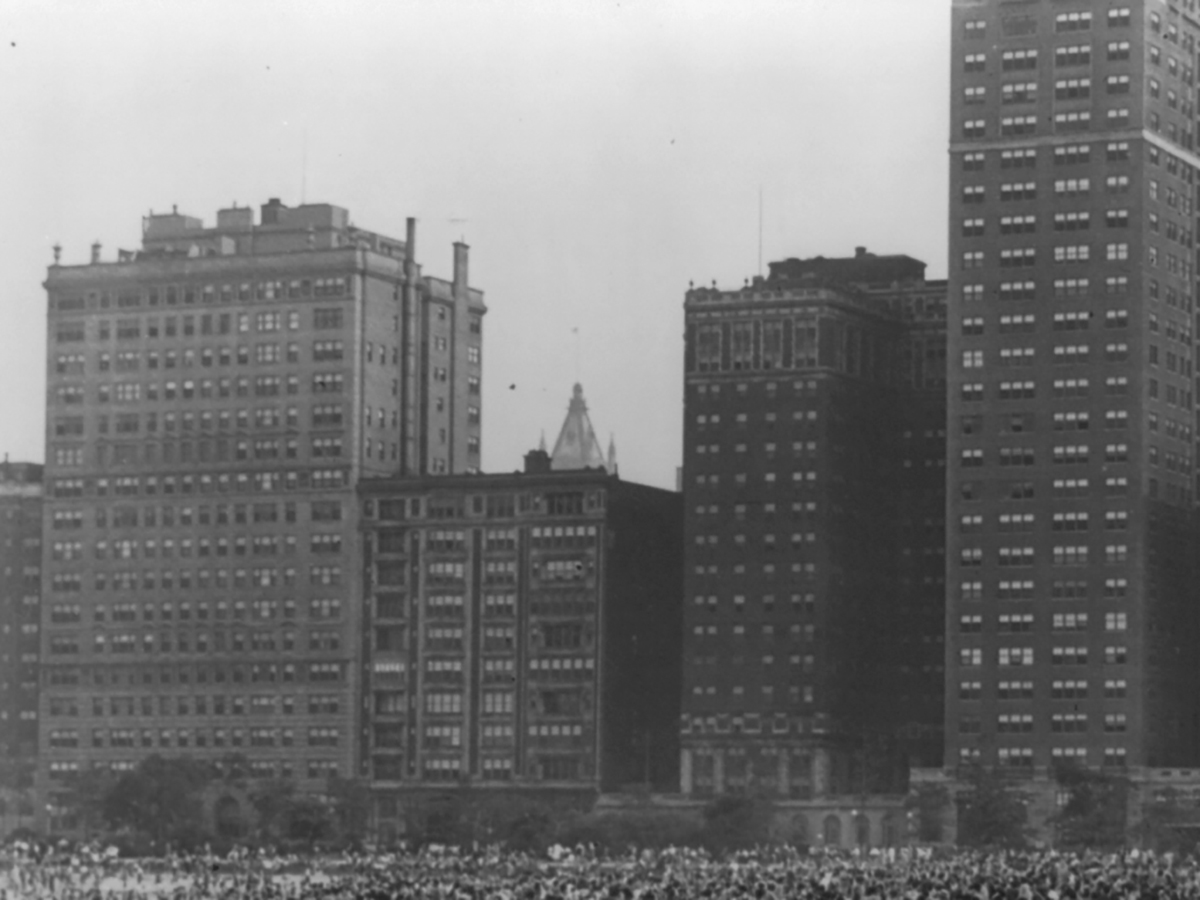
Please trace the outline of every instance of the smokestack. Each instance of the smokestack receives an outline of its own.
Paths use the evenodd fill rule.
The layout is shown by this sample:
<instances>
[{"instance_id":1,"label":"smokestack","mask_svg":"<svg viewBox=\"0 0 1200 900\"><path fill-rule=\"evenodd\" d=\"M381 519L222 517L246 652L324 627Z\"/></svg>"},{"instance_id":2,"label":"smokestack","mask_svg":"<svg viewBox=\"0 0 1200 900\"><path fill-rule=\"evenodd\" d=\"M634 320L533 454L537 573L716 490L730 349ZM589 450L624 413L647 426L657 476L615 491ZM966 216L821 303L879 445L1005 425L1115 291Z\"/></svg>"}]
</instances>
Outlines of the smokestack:
<instances>
[{"instance_id":1,"label":"smokestack","mask_svg":"<svg viewBox=\"0 0 1200 900\"><path fill-rule=\"evenodd\" d=\"M407 261L411 262L415 261L416 225L416 219L409 216L406 220L406 240L405 257Z\"/></svg>"}]
</instances>

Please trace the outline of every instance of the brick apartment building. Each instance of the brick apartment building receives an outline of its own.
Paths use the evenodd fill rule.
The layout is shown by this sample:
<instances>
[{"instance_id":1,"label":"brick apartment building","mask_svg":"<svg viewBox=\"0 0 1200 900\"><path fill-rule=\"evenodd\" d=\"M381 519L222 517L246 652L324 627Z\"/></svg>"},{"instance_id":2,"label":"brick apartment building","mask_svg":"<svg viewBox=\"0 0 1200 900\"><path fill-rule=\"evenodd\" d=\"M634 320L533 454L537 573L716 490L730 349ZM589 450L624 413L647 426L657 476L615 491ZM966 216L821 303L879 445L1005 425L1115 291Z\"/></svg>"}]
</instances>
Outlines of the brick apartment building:
<instances>
[{"instance_id":1,"label":"brick apartment building","mask_svg":"<svg viewBox=\"0 0 1200 900\"><path fill-rule=\"evenodd\" d=\"M924 264L907 256L876 256L860 248L853 258L784 260L740 289L696 288L687 291L683 471L685 518L685 627L681 775L683 793L700 795L763 790L798 799L902 789L907 765L941 765L945 364L945 284L924 279Z\"/></svg>"},{"instance_id":2,"label":"brick apartment building","mask_svg":"<svg viewBox=\"0 0 1200 900\"><path fill-rule=\"evenodd\" d=\"M1200 763L1200 669L1197 665L1194 356L1196 146L1196 45L1200 27L1195 0L1011 3L995 0L956 0L953 5L949 320L950 376L948 460L946 762L1004 767L1033 777L1067 761L1094 767L1188 766Z\"/></svg>"}]
</instances>

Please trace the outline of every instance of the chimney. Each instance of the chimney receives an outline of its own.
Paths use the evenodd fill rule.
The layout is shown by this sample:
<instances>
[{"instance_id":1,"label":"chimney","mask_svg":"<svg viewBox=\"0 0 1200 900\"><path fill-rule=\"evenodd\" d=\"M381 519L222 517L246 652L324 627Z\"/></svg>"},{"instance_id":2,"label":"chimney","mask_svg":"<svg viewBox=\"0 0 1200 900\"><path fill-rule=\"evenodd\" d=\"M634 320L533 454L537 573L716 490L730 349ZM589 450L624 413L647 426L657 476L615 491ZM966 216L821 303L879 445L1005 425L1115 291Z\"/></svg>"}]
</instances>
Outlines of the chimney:
<instances>
[{"instance_id":1,"label":"chimney","mask_svg":"<svg viewBox=\"0 0 1200 900\"><path fill-rule=\"evenodd\" d=\"M416 226L416 220L413 216L406 219L406 237L405 258L407 262L415 262Z\"/></svg>"},{"instance_id":2,"label":"chimney","mask_svg":"<svg viewBox=\"0 0 1200 900\"><path fill-rule=\"evenodd\" d=\"M549 473L551 470L551 461L549 453L544 449L535 449L526 453L524 459L524 470L525 474L538 474Z\"/></svg>"},{"instance_id":3,"label":"chimney","mask_svg":"<svg viewBox=\"0 0 1200 900\"><path fill-rule=\"evenodd\" d=\"M91 264L100 264L101 244L98 240L91 245Z\"/></svg>"},{"instance_id":4,"label":"chimney","mask_svg":"<svg viewBox=\"0 0 1200 900\"><path fill-rule=\"evenodd\" d=\"M865 246L856 246L855 251L855 258L861 258L867 255L867 251Z\"/></svg>"},{"instance_id":5,"label":"chimney","mask_svg":"<svg viewBox=\"0 0 1200 900\"><path fill-rule=\"evenodd\" d=\"M468 284L469 246L462 242L454 242L454 258L453 279L455 288L467 289Z\"/></svg>"}]
</instances>

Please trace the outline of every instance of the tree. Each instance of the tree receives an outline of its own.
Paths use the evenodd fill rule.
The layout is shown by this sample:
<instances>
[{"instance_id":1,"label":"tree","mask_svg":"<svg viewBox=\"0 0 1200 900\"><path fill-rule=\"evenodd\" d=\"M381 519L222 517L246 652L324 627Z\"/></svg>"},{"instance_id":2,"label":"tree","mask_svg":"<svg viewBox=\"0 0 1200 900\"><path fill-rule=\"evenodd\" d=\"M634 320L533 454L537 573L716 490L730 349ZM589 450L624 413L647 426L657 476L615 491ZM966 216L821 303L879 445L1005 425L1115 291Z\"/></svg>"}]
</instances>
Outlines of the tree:
<instances>
[{"instance_id":1,"label":"tree","mask_svg":"<svg viewBox=\"0 0 1200 900\"><path fill-rule=\"evenodd\" d=\"M311 849L317 842L332 840L336 833L336 824L330 805L315 796L304 794L291 798L287 813L285 836L292 841L299 841Z\"/></svg>"},{"instance_id":2,"label":"tree","mask_svg":"<svg viewBox=\"0 0 1200 900\"><path fill-rule=\"evenodd\" d=\"M1086 848L1109 850L1120 848L1125 844L1129 788L1127 779L1114 775L1087 769L1075 764L1062 764L1055 768L1055 776L1059 787L1067 792L1067 801L1050 821L1056 827L1056 844L1064 848L1081 850Z\"/></svg>"},{"instance_id":3,"label":"tree","mask_svg":"<svg viewBox=\"0 0 1200 900\"><path fill-rule=\"evenodd\" d=\"M267 843L279 841L285 837L288 825L288 816L294 800L296 786L291 780L272 779L258 784L249 796L256 813L257 836L260 842Z\"/></svg>"},{"instance_id":4,"label":"tree","mask_svg":"<svg viewBox=\"0 0 1200 900\"><path fill-rule=\"evenodd\" d=\"M958 817L958 844L965 847L1019 849L1025 848L1029 842L1028 816L1024 796L1003 776L992 770L979 767L972 770L966 778L968 788L957 795Z\"/></svg>"},{"instance_id":5,"label":"tree","mask_svg":"<svg viewBox=\"0 0 1200 900\"><path fill-rule=\"evenodd\" d=\"M943 840L945 812L950 800L949 793L944 785L933 783L921 783L908 793L905 804L906 811L915 818L916 839L923 843L938 843Z\"/></svg>"},{"instance_id":6,"label":"tree","mask_svg":"<svg viewBox=\"0 0 1200 900\"><path fill-rule=\"evenodd\" d=\"M329 779L326 792L330 802L333 822L336 827L338 840L347 845L360 845L365 839L369 830L372 795L366 783L360 779L347 779L335 776Z\"/></svg>"},{"instance_id":7,"label":"tree","mask_svg":"<svg viewBox=\"0 0 1200 900\"><path fill-rule=\"evenodd\" d=\"M216 774L211 765L184 758L165 759L156 754L143 760L133 771L124 774L104 793L102 810L104 818L109 825L148 835L159 841L184 846L194 845L204 838L202 792L214 779Z\"/></svg>"},{"instance_id":8,"label":"tree","mask_svg":"<svg viewBox=\"0 0 1200 900\"><path fill-rule=\"evenodd\" d=\"M772 806L768 800L752 796L727 795L718 798L704 808L702 838L704 843L710 850L719 851L748 848L760 844L769 842L772 813Z\"/></svg>"},{"instance_id":9,"label":"tree","mask_svg":"<svg viewBox=\"0 0 1200 900\"><path fill-rule=\"evenodd\" d=\"M1132 835L1140 845L1161 852L1191 853L1196 851L1195 826L1200 823L1200 816L1194 804L1188 804L1175 788L1167 787L1154 792L1153 797L1141 802L1141 818Z\"/></svg>"},{"instance_id":10,"label":"tree","mask_svg":"<svg viewBox=\"0 0 1200 900\"><path fill-rule=\"evenodd\" d=\"M86 838L95 832L104 830L106 818L105 813L106 798L118 782L118 776L107 768L95 767L72 773L66 781L65 805L76 818Z\"/></svg>"}]
</instances>

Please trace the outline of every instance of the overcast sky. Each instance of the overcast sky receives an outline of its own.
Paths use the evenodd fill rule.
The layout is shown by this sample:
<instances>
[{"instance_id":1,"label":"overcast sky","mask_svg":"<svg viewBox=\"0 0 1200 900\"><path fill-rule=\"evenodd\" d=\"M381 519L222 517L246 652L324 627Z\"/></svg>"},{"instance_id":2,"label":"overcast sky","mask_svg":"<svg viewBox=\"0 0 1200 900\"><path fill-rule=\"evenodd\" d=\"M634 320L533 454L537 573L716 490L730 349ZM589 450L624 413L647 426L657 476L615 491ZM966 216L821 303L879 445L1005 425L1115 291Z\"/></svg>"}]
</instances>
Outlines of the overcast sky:
<instances>
[{"instance_id":1,"label":"overcast sky","mask_svg":"<svg viewBox=\"0 0 1200 900\"><path fill-rule=\"evenodd\" d=\"M354 2L5 0L0 8L0 450L15 459L43 460L45 321L43 279L56 240L67 264L86 263L91 242L102 241L104 259L139 245L141 215L173 206L212 225L216 209L231 204L326 202L345 207L361 227L402 237L406 215L418 217L418 258L427 274L450 277L452 240L471 244L471 284L485 292L483 461L486 471L513 470L543 432L552 444L578 374L603 444L615 433L623 477L671 488L681 458L682 302L689 280L732 287L758 272L759 189L763 198L762 258L851 254L855 245L924 259L931 277L945 277L950 0L762 0L662 2Z\"/></svg>"}]
</instances>

